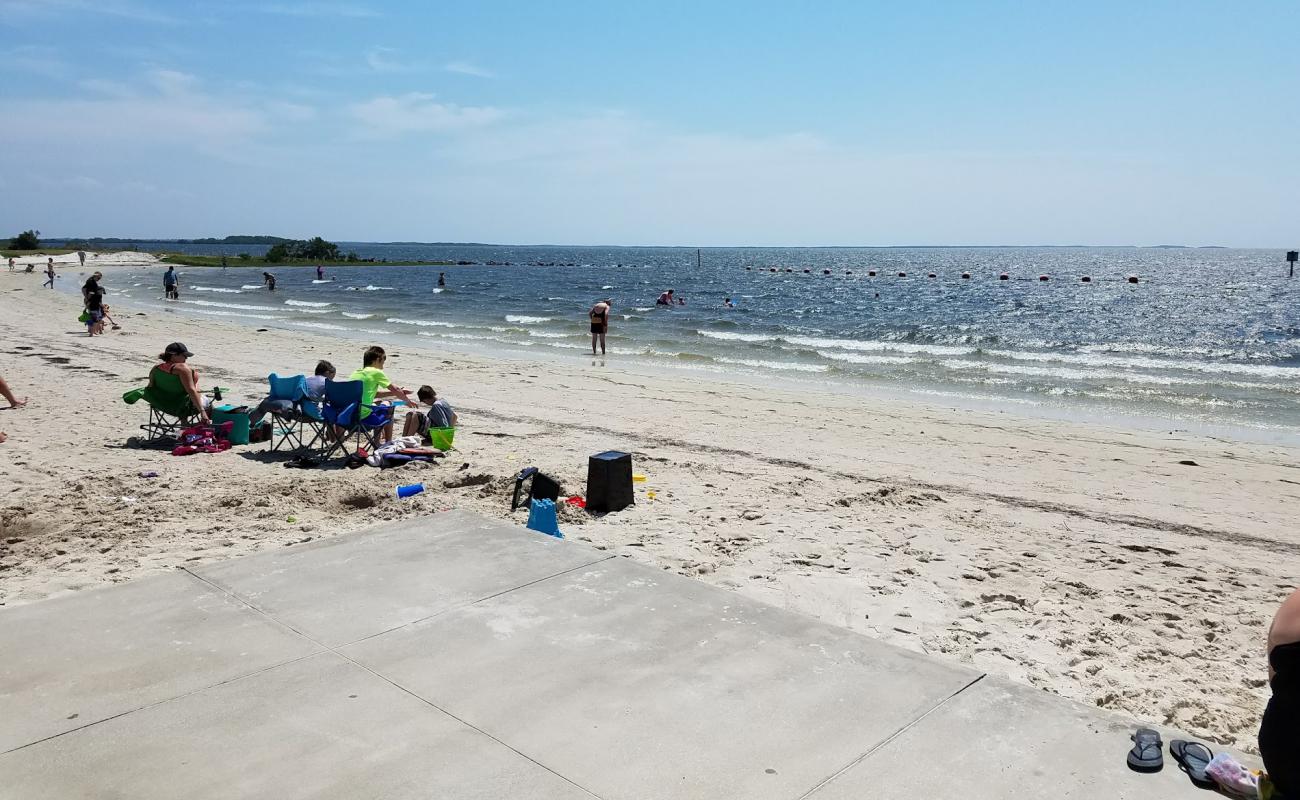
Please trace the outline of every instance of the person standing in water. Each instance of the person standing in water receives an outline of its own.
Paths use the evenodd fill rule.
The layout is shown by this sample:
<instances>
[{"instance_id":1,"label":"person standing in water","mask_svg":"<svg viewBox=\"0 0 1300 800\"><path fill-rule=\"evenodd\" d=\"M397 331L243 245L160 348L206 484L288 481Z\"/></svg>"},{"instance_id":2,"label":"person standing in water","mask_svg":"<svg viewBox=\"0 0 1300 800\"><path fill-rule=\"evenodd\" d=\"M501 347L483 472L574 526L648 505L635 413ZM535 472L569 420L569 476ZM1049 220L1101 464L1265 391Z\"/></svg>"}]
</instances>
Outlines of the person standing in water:
<instances>
[{"instance_id":1,"label":"person standing in water","mask_svg":"<svg viewBox=\"0 0 1300 800\"><path fill-rule=\"evenodd\" d=\"M169 266L163 277L163 281L165 292L165 298L169 300L174 300L179 298L178 287L178 277L173 266Z\"/></svg>"},{"instance_id":2,"label":"person standing in water","mask_svg":"<svg viewBox=\"0 0 1300 800\"><path fill-rule=\"evenodd\" d=\"M264 284L269 291L275 291L276 278L271 273L263 271Z\"/></svg>"},{"instance_id":3,"label":"person standing in water","mask_svg":"<svg viewBox=\"0 0 1300 800\"><path fill-rule=\"evenodd\" d=\"M599 341L601 355L605 355L606 347L606 336L608 329L609 315L612 304L612 299L607 299L594 305L589 312L590 328L592 336L592 351L595 356L597 343Z\"/></svg>"},{"instance_id":4,"label":"person standing in water","mask_svg":"<svg viewBox=\"0 0 1300 800\"><path fill-rule=\"evenodd\" d=\"M437 282L437 286L442 287L446 286L445 272L440 272L439 277Z\"/></svg>"},{"instance_id":5,"label":"person standing in water","mask_svg":"<svg viewBox=\"0 0 1300 800\"><path fill-rule=\"evenodd\" d=\"M316 265L316 272L317 280L324 280L324 271L322 265Z\"/></svg>"},{"instance_id":6,"label":"person standing in water","mask_svg":"<svg viewBox=\"0 0 1300 800\"><path fill-rule=\"evenodd\" d=\"M670 288L660 295L656 301L656 305L669 306L674 306L674 290Z\"/></svg>"}]
</instances>

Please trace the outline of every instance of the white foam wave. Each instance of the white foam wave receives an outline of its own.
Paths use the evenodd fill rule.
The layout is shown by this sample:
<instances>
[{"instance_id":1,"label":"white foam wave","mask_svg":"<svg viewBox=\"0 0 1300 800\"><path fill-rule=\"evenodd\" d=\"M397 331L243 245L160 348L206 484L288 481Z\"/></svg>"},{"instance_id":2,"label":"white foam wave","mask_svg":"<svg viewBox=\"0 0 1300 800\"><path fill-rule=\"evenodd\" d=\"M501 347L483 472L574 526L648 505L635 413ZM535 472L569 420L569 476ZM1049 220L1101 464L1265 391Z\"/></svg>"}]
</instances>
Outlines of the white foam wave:
<instances>
[{"instance_id":1,"label":"white foam wave","mask_svg":"<svg viewBox=\"0 0 1300 800\"><path fill-rule=\"evenodd\" d=\"M372 318L375 314L363 313L341 312L343 317L360 320Z\"/></svg>"},{"instance_id":2,"label":"white foam wave","mask_svg":"<svg viewBox=\"0 0 1300 800\"><path fill-rule=\"evenodd\" d=\"M697 334L709 338L727 341L760 342L776 341L777 337L772 335L700 330L696 330Z\"/></svg>"},{"instance_id":3,"label":"white foam wave","mask_svg":"<svg viewBox=\"0 0 1300 800\"><path fill-rule=\"evenodd\" d=\"M182 304L238 310L265 311L275 311L280 310L275 307L271 307L259 305L250 305L202 300L187 300L180 300Z\"/></svg>"},{"instance_id":4,"label":"white foam wave","mask_svg":"<svg viewBox=\"0 0 1300 800\"><path fill-rule=\"evenodd\" d=\"M410 325L424 327L441 327L456 328L461 326L446 322L421 320L411 320L399 318L388 318L384 320L389 323Z\"/></svg>"},{"instance_id":5,"label":"white foam wave","mask_svg":"<svg viewBox=\"0 0 1300 800\"><path fill-rule=\"evenodd\" d=\"M1190 361L1151 358L1143 356L1108 356L1095 353L1046 353L1011 351L988 351L989 355L1005 358L1038 362L1056 362L1089 366L1165 370L1179 370L1216 374L1234 374L1264 377L1300 378L1300 369L1293 367L1222 362Z\"/></svg>"},{"instance_id":6,"label":"white foam wave","mask_svg":"<svg viewBox=\"0 0 1300 800\"><path fill-rule=\"evenodd\" d=\"M255 285L242 285L240 290L254 290L263 288L261 284Z\"/></svg>"},{"instance_id":7,"label":"white foam wave","mask_svg":"<svg viewBox=\"0 0 1300 800\"><path fill-rule=\"evenodd\" d=\"M828 359L857 364L874 364L881 365L892 364L897 365L915 363L918 359L907 356L873 355L818 350L818 355Z\"/></svg>"},{"instance_id":8,"label":"white foam wave","mask_svg":"<svg viewBox=\"0 0 1300 800\"><path fill-rule=\"evenodd\" d=\"M289 299L284 301L285 306L286 305L298 307L323 308L333 305L331 302L314 302Z\"/></svg>"},{"instance_id":9,"label":"white foam wave","mask_svg":"<svg viewBox=\"0 0 1300 800\"><path fill-rule=\"evenodd\" d=\"M823 348L862 351L889 351L944 356L954 356L969 355L976 352L975 348L969 347L868 340L858 340L796 336L780 337L790 344L814 348Z\"/></svg>"},{"instance_id":10,"label":"white foam wave","mask_svg":"<svg viewBox=\"0 0 1300 800\"><path fill-rule=\"evenodd\" d=\"M305 321L297 321L290 323L295 326L309 328L327 330L348 331L353 329L342 326L335 325L328 323Z\"/></svg>"},{"instance_id":11,"label":"white foam wave","mask_svg":"<svg viewBox=\"0 0 1300 800\"><path fill-rule=\"evenodd\" d=\"M233 293L237 294L242 292L238 289L221 288L217 287L192 286L190 288L195 291L205 292L226 293Z\"/></svg>"},{"instance_id":12,"label":"white foam wave","mask_svg":"<svg viewBox=\"0 0 1300 800\"><path fill-rule=\"evenodd\" d=\"M506 315L505 321L520 324L539 324L551 321L552 317L542 317L522 315Z\"/></svg>"},{"instance_id":13,"label":"white foam wave","mask_svg":"<svg viewBox=\"0 0 1300 800\"><path fill-rule=\"evenodd\" d=\"M271 315L244 313L235 311L212 310L202 309L193 309L192 313L214 316L219 316L245 318L269 320L278 320L283 318L275 315Z\"/></svg>"},{"instance_id":14,"label":"white foam wave","mask_svg":"<svg viewBox=\"0 0 1300 800\"><path fill-rule=\"evenodd\" d=\"M330 283L334 282L334 279L313 279L311 282L314 284L321 284Z\"/></svg>"},{"instance_id":15,"label":"white foam wave","mask_svg":"<svg viewBox=\"0 0 1300 800\"><path fill-rule=\"evenodd\" d=\"M719 356L716 361L732 364L763 369L769 369L785 371L814 372L824 372L829 370L828 365L813 365L788 362L742 359L733 359Z\"/></svg>"},{"instance_id":16,"label":"white foam wave","mask_svg":"<svg viewBox=\"0 0 1300 800\"><path fill-rule=\"evenodd\" d=\"M528 330L528 335L534 337L553 339L562 339L569 338L572 334L548 332L546 331Z\"/></svg>"}]
</instances>

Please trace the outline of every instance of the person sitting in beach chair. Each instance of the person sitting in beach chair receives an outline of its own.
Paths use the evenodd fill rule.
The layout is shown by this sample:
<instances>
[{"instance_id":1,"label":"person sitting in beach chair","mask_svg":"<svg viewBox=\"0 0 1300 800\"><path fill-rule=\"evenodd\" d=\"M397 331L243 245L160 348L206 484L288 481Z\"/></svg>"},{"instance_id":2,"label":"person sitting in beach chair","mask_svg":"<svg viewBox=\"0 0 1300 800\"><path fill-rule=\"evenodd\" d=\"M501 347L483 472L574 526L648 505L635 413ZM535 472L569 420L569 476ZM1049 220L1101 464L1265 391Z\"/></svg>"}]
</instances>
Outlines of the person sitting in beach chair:
<instances>
[{"instance_id":1,"label":"person sitting in beach chair","mask_svg":"<svg viewBox=\"0 0 1300 800\"><path fill-rule=\"evenodd\" d=\"M283 378L273 374L268 377L270 393L250 415L250 425L257 425L268 412L280 422L277 427L281 435L277 444L273 429L271 438L272 452L288 446L296 450L311 450L328 438L328 430L320 413L320 404L325 400L325 383L334 379L336 371L330 361L320 360L310 378L299 375Z\"/></svg>"},{"instance_id":2,"label":"person sitting in beach chair","mask_svg":"<svg viewBox=\"0 0 1300 800\"><path fill-rule=\"evenodd\" d=\"M443 450L450 449L455 427L458 423L458 416L445 399L438 398L436 391L431 386L423 385L417 391L418 400L429 407L428 412L412 411L405 416L403 436L419 436L424 441L433 444Z\"/></svg>"},{"instance_id":3,"label":"person sitting in beach chair","mask_svg":"<svg viewBox=\"0 0 1300 800\"><path fill-rule=\"evenodd\" d=\"M149 421L141 427L150 439L173 437L180 431L197 423L207 424L210 420L198 388L198 373L186 362L193 354L179 341L168 345L158 358L160 362L150 371L148 386L126 393L122 398L130 405L143 398L150 408Z\"/></svg>"},{"instance_id":4,"label":"person sitting in beach chair","mask_svg":"<svg viewBox=\"0 0 1300 800\"><path fill-rule=\"evenodd\" d=\"M363 367L353 373L348 380L361 381L363 385L360 412L360 419L365 420L371 413L376 404L378 398L398 398L410 405L414 405L408 391L392 383L383 370L386 360L386 351L381 346L371 346L363 353ZM391 440L393 431L392 417L390 412L383 434L384 440Z\"/></svg>"},{"instance_id":5,"label":"person sitting in beach chair","mask_svg":"<svg viewBox=\"0 0 1300 800\"><path fill-rule=\"evenodd\" d=\"M1275 788L1285 798L1300 797L1300 589L1291 593L1276 613L1267 635L1267 656L1271 696L1262 719L1258 737L1259 750L1266 770Z\"/></svg>"}]
</instances>

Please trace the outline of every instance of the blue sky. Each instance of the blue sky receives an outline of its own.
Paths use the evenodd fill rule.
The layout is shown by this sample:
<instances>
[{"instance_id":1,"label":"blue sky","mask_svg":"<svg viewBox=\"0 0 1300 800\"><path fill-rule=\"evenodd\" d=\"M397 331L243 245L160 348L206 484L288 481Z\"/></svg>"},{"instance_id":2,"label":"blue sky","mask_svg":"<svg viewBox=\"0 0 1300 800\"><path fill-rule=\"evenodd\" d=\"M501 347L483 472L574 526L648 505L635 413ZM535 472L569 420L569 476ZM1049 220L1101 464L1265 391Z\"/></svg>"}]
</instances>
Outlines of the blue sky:
<instances>
[{"instance_id":1,"label":"blue sky","mask_svg":"<svg viewBox=\"0 0 1300 800\"><path fill-rule=\"evenodd\" d=\"M509 243L736 245L1043 244L1212 244L1278 247L1300 243L1300 2L1176 2L507 2L0 0L0 233L35 227L49 234L187 237L256 233L352 240L484 241Z\"/></svg>"}]
</instances>

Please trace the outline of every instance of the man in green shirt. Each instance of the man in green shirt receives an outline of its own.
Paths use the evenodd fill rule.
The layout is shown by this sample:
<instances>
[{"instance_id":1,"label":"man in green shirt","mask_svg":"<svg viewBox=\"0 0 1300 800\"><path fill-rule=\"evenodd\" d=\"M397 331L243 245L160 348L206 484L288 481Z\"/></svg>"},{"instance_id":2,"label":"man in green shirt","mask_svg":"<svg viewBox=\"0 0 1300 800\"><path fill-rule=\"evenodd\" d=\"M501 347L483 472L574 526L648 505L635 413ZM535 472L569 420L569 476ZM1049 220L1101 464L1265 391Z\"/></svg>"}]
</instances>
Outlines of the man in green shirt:
<instances>
[{"instance_id":1,"label":"man in green shirt","mask_svg":"<svg viewBox=\"0 0 1300 800\"><path fill-rule=\"evenodd\" d=\"M381 346L370 346L363 355L363 367L352 373L349 380L358 380L363 383L362 396L362 406L373 406L377 398L390 397L402 398L409 405L415 405L411 402L408 391L393 384L383 370L386 360L386 352ZM384 429L384 440L392 440L393 424L391 419ZM361 409L360 416L363 420L370 415L371 409L367 407Z\"/></svg>"}]
</instances>

